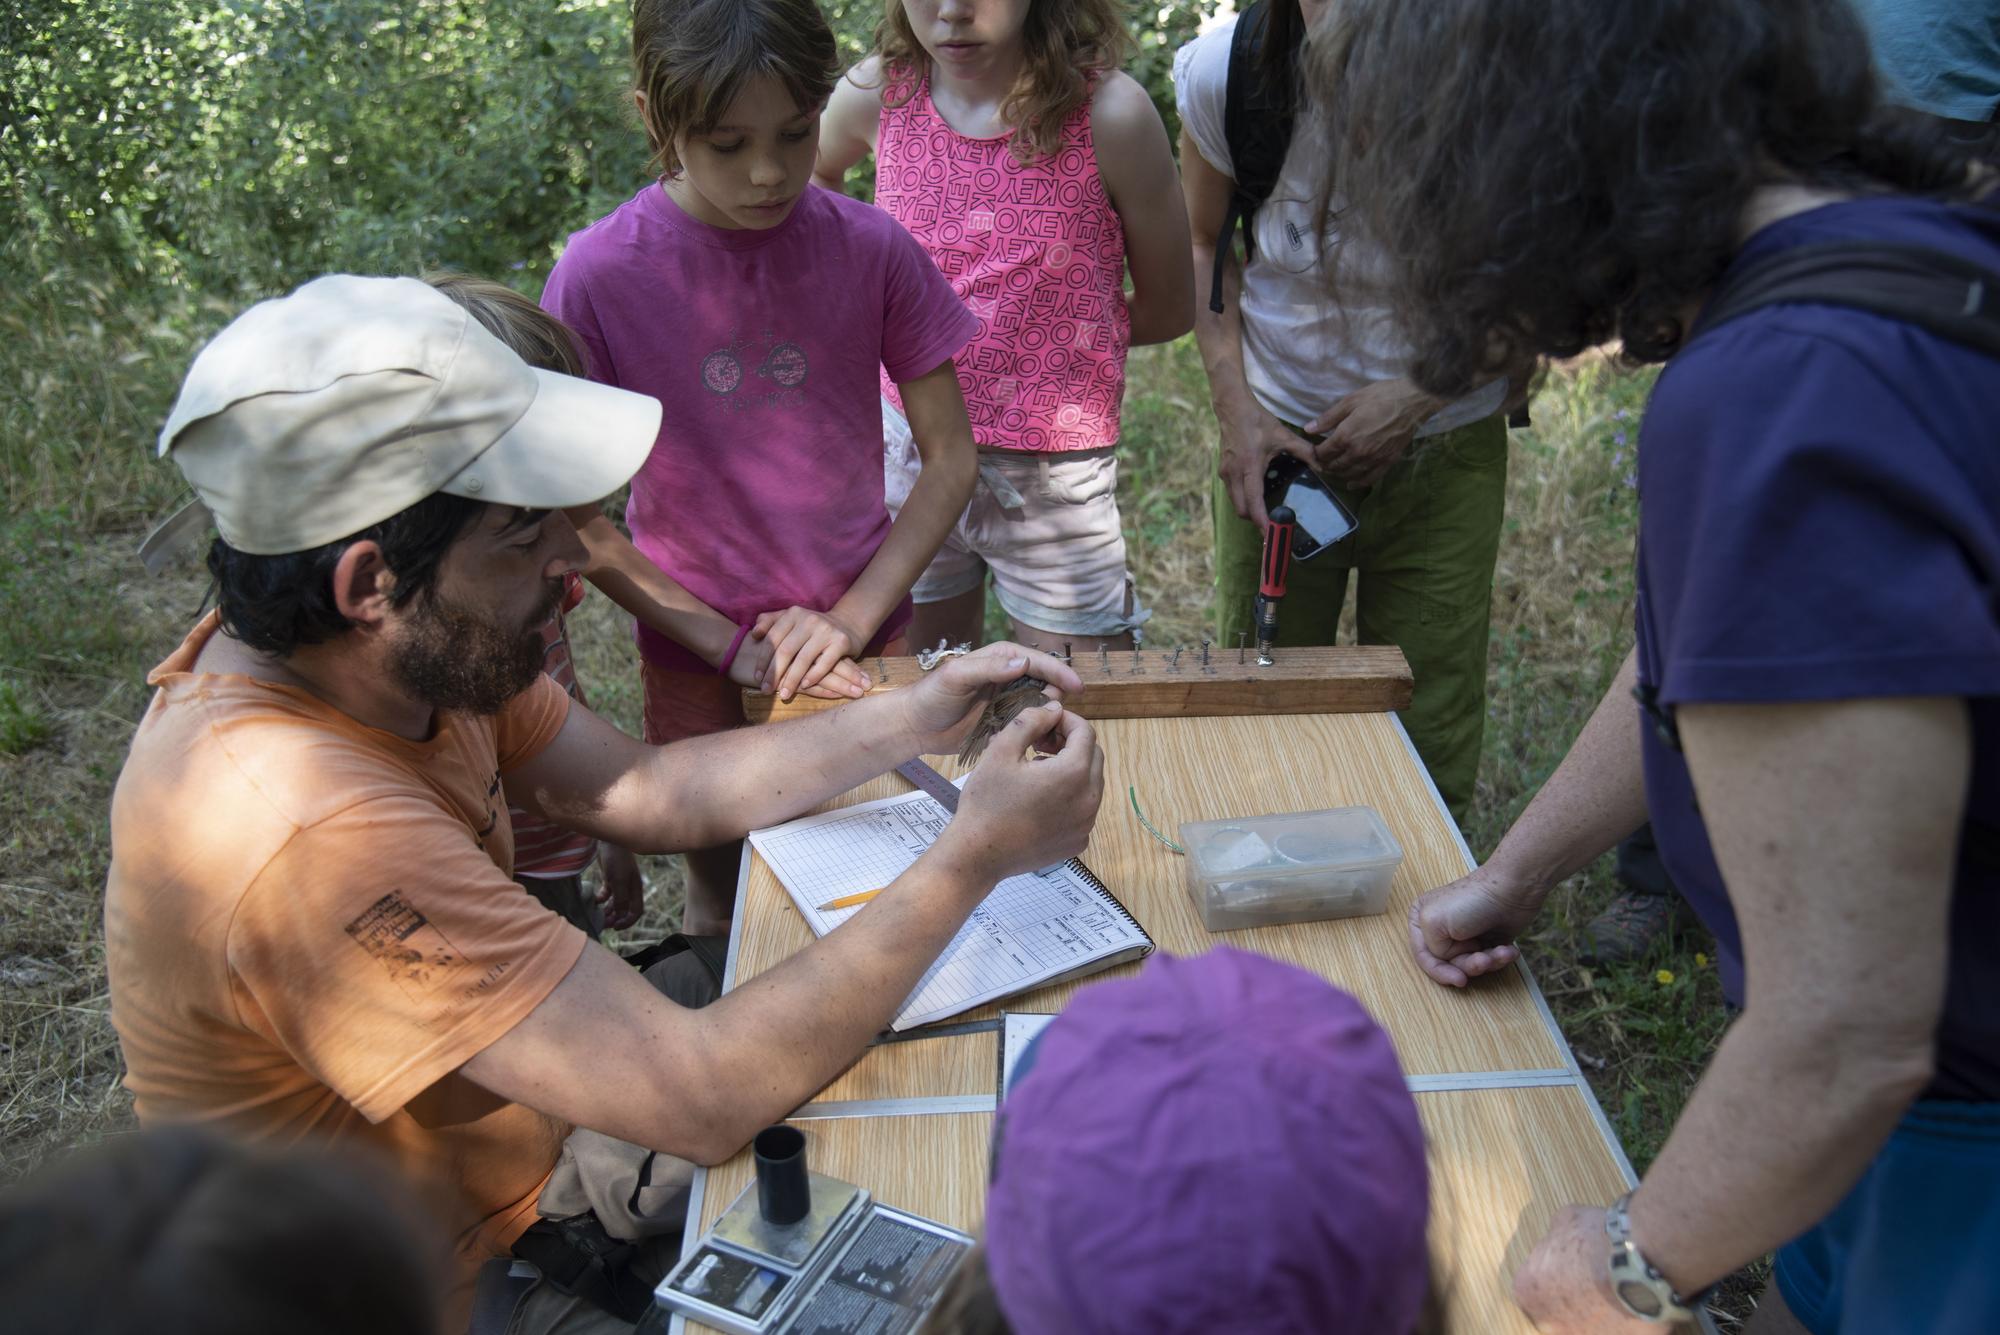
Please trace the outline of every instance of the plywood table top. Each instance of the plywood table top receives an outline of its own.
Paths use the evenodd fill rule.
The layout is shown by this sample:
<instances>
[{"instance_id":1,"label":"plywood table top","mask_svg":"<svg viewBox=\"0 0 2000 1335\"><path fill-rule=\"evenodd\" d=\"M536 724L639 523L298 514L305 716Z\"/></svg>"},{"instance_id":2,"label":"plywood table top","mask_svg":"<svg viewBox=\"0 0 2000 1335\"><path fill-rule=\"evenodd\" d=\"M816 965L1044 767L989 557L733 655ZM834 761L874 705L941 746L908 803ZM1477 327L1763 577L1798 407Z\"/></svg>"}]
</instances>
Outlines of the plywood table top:
<instances>
[{"instance_id":1,"label":"plywood table top","mask_svg":"<svg viewBox=\"0 0 2000 1335\"><path fill-rule=\"evenodd\" d=\"M1407 914L1414 897L1463 873L1467 865L1464 849L1390 714L1344 714L1107 720L1095 724L1108 762L1105 799L1084 860L1165 951L1195 955L1218 943L1242 947L1305 966L1357 995L1389 1032L1409 1073L1545 1070L1563 1067L1568 1058L1523 976L1514 971L1464 992L1438 987L1416 972L1407 949ZM1355 805L1374 806L1405 850L1385 915L1213 934L1203 928L1186 891L1184 860L1148 836L1132 813L1128 785L1155 826L1172 838L1180 822ZM752 855L737 920L739 936L735 980L755 977L811 943L811 934L767 864ZM1086 980L1034 990L967 1013L961 1020L995 1016L1002 1010L1057 1012ZM992 1083L954 1084L959 1066L939 1063L935 1081L909 1089L914 1094L992 1093ZM830 808L911 791L905 779L890 774L826 804ZM843 1081L873 1081L869 1068L907 1057L876 1048ZM943 772L956 772L954 760L932 758Z\"/></svg>"},{"instance_id":2,"label":"plywood table top","mask_svg":"<svg viewBox=\"0 0 2000 1335\"><path fill-rule=\"evenodd\" d=\"M1453 1332L1530 1332L1510 1296L1510 1277L1557 1208L1568 1202L1609 1202L1631 1183L1631 1169L1525 967L1460 991L1436 986L1408 958L1407 914L1414 897L1467 871L1471 859L1393 714L1351 713L1111 719L1095 722L1107 759L1106 797L1084 859L1164 950L1191 955L1225 943L1301 964L1355 994L1391 1035L1414 1092L1430 1144L1433 1255ZM796 1114L815 1171L860 1183L885 1202L972 1232L981 1225L998 1078L1001 1011L1058 1013L1079 989L1142 966L1130 965L1103 975L1024 993L931 1028L947 1033L878 1044ZM1405 850L1385 915L1213 934L1203 929L1187 894L1183 859L1150 837L1131 812L1129 786L1156 827L1172 837L1181 822L1356 805L1375 807ZM811 942L810 934L768 865L746 848L729 969L729 987L774 967ZM688 1237L697 1238L753 1178L748 1152L697 1176ZM842 795L823 810L910 791L905 780L891 774ZM948 775L956 764L931 758Z\"/></svg>"}]
</instances>

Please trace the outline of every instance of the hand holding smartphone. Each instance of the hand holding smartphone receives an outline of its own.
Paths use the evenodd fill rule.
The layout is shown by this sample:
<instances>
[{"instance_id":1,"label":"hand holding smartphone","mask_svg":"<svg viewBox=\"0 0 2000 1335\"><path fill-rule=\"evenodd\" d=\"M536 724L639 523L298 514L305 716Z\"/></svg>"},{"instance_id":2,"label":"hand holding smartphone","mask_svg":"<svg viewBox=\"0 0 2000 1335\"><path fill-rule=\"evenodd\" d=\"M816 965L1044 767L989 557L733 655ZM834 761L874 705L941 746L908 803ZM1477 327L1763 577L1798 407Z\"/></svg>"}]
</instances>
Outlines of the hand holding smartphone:
<instances>
[{"instance_id":1,"label":"hand holding smartphone","mask_svg":"<svg viewBox=\"0 0 2000 1335\"><path fill-rule=\"evenodd\" d=\"M1351 534L1358 526L1358 520L1334 493L1329 485L1313 470L1292 455L1281 452L1273 456L1265 471L1265 499L1267 511L1282 505L1290 508L1296 518L1291 552L1294 560L1307 560Z\"/></svg>"}]
</instances>

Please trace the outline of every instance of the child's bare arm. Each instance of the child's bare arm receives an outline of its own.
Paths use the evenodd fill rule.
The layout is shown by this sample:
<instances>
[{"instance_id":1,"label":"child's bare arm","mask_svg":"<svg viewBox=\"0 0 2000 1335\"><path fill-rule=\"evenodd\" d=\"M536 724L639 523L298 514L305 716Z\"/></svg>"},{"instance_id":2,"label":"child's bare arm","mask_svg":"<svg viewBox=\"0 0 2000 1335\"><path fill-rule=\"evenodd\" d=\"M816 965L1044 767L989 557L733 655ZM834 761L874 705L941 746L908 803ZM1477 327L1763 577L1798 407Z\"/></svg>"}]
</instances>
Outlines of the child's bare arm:
<instances>
[{"instance_id":1,"label":"child's bare arm","mask_svg":"<svg viewBox=\"0 0 2000 1335\"><path fill-rule=\"evenodd\" d=\"M583 507L568 513L590 555L586 577L613 601L645 625L681 644L711 664L720 663L735 635L736 625L693 595L651 561L595 507ZM732 677L739 675L732 664Z\"/></svg>"},{"instance_id":2,"label":"child's bare arm","mask_svg":"<svg viewBox=\"0 0 2000 1335\"><path fill-rule=\"evenodd\" d=\"M655 565L595 507L581 507L569 513L589 553L588 579L618 605L648 627L682 644L711 665L721 663L737 634L737 625L704 603ZM755 689L769 689L770 645L746 635L728 672L730 680ZM856 666L836 674L834 685L846 685L851 678L855 688L814 693L842 699L866 688L866 681Z\"/></svg>"},{"instance_id":3,"label":"child's bare arm","mask_svg":"<svg viewBox=\"0 0 2000 1335\"><path fill-rule=\"evenodd\" d=\"M1141 85L1121 72L1107 75L1092 104L1092 127L1100 176L1123 227L1133 288L1127 298L1133 346L1169 341L1189 331L1195 323L1195 293L1189 264L1190 240L1177 171L1162 120Z\"/></svg>"},{"instance_id":4,"label":"child's bare arm","mask_svg":"<svg viewBox=\"0 0 2000 1335\"><path fill-rule=\"evenodd\" d=\"M634 853L610 841L599 841L598 862L602 884L595 898L603 912L603 924L607 929L618 930L634 925L642 914L645 886ZM572 650L572 675L570 689L575 701L586 709L590 708L582 680L575 672L574 655ZM600 517L593 507L578 507L587 522Z\"/></svg>"},{"instance_id":5,"label":"child's bare arm","mask_svg":"<svg viewBox=\"0 0 2000 1335\"><path fill-rule=\"evenodd\" d=\"M936 553L971 498L978 467L972 431L953 360L947 359L928 373L898 385L922 470L882 545L857 580L834 606L835 616L850 617L866 626L868 639L907 594Z\"/></svg>"},{"instance_id":6,"label":"child's bare arm","mask_svg":"<svg viewBox=\"0 0 2000 1335\"><path fill-rule=\"evenodd\" d=\"M601 841L599 845L599 864L603 884L596 898L603 911L603 923L608 930L620 930L634 925L643 914L645 886L635 855L621 845Z\"/></svg>"},{"instance_id":7,"label":"child's bare arm","mask_svg":"<svg viewBox=\"0 0 2000 1335\"><path fill-rule=\"evenodd\" d=\"M820 121L818 156L814 177L818 184L836 191L843 190L846 173L876 144L881 108L880 56L870 56L847 73L836 85Z\"/></svg>"},{"instance_id":8,"label":"child's bare arm","mask_svg":"<svg viewBox=\"0 0 2000 1335\"><path fill-rule=\"evenodd\" d=\"M798 608L759 617L757 632L776 642L770 676L781 701L800 689L809 689L830 665L861 652L922 573L970 499L977 472L977 457L954 363L948 359L932 371L898 386L923 469L884 541L862 573L826 614Z\"/></svg>"}]
</instances>

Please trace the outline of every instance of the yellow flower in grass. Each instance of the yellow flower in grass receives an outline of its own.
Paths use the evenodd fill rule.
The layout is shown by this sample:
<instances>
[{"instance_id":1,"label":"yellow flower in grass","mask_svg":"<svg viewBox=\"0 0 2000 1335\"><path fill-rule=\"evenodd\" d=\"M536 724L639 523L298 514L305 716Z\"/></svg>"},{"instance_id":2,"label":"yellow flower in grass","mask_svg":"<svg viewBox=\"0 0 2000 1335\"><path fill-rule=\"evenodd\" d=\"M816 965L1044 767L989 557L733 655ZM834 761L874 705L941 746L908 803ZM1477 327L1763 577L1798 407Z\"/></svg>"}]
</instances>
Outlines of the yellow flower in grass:
<instances>
[{"instance_id":1,"label":"yellow flower in grass","mask_svg":"<svg viewBox=\"0 0 2000 1335\"><path fill-rule=\"evenodd\" d=\"M1658 983L1663 986L1673 984L1675 976L1670 970L1662 969L1657 972L1655 976Z\"/></svg>"},{"instance_id":2,"label":"yellow flower in grass","mask_svg":"<svg viewBox=\"0 0 2000 1335\"><path fill-rule=\"evenodd\" d=\"M1707 967L1709 961L1705 953L1697 953L1694 958L1697 967Z\"/></svg>"}]
</instances>

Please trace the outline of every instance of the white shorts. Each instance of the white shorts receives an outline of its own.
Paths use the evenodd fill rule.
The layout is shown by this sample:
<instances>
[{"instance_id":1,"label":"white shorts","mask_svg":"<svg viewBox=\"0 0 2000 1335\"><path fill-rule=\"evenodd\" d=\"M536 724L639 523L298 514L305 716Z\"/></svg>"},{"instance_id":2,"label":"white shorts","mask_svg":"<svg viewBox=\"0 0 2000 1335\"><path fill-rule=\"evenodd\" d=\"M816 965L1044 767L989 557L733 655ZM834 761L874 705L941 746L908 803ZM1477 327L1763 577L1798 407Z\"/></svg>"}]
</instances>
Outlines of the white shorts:
<instances>
[{"instance_id":1,"label":"white shorts","mask_svg":"<svg viewBox=\"0 0 2000 1335\"><path fill-rule=\"evenodd\" d=\"M1018 623L1057 634L1108 637L1129 633L1152 615L1137 599L1129 568L1116 496L1117 456L1108 451L1040 457L992 452L979 455L979 478L967 507L912 590L916 603L940 602L981 587L990 569L994 594L1003 610ZM883 404L885 496L892 517L900 512L922 467L907 421L885 400Z\"/></svg>"}]
</instances>

